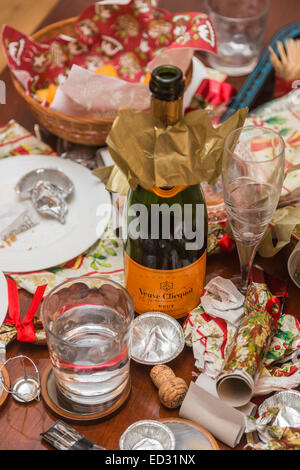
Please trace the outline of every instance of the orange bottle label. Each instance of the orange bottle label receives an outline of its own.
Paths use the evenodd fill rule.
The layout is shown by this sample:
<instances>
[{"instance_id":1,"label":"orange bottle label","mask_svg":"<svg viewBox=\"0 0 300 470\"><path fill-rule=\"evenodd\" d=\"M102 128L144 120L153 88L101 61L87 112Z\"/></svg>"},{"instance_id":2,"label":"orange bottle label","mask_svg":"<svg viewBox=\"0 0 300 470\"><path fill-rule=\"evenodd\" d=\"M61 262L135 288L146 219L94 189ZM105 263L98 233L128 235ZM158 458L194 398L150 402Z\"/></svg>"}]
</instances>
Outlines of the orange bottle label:
<instances>
[{"instance_id":1,"label":"orange bottle label","mask_svg":"<svg viewBox=\"0 0 300 470\"><path fill-rule=\"evenodd\" d=\"M126 287L133 300L136 312L140 314L152 311L159 311L170 315L175 318L180 318L185 316L192 310L199 305L204 286L206 270L206 251L195 263L183 268L172 270L157 270L145 267L135 262L125 252L125 279Z\"/></svg>"}]
</instances>

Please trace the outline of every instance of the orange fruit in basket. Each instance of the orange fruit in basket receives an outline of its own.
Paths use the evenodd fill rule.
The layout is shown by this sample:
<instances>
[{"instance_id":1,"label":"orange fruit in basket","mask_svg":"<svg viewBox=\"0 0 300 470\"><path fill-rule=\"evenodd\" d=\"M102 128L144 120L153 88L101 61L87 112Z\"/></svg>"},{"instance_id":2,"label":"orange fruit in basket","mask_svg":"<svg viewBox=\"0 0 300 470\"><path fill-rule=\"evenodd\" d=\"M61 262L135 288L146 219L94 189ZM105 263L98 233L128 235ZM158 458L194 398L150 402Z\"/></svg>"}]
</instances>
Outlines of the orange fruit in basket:
<instances>
[{"instance_id":1,"label":"orange fruit in basket","mask_svg":"<svg viewBox=\"0 0 300 470\"><path fill-rule=\"evenodd\" d=\"M98 74L102 74L117 78L118 78L118 75L116 70L113 65L109 64L106 64L97 69L96 72Z\"/></svg>"},{"instance_id":2,"label":"orange fruit in basket","mask_svg":"<svg viewBox=\"0 0 300 470\"><path fill-rule=\"evenodd\" d=\"M151 75L151 74L152 73L148 72L145 77L143 83L144 84L148 84L150 83Z\"/></svg>"},{"instance_id":3,"label":"orange fruit in basket","mask_svg":"<svg viewBox=\"0 0 300 470\"><path fill-rule=\"evenodd\" d=\"M37 98L43 103L45 100L50 106L56 95L57 88L58 87L53 84L49 84L51 85L47 88L45 89L40 89L36 91Z\"/></svg>"}]
</instances>

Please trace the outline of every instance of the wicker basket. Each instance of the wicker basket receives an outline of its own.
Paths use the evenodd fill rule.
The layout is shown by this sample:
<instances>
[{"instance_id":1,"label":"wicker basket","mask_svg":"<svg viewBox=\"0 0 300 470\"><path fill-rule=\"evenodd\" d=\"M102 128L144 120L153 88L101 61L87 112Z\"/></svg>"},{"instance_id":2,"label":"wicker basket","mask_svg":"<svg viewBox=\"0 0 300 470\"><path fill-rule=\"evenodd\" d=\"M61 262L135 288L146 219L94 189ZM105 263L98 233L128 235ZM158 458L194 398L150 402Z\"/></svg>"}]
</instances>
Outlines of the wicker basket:
<instances>
[{"instance_id":1,"label":"wicker basket","mask_svg":"<svg viewBox=\"0 0 300 470\"><path fill-rule=\"evenodd\" d=\"M23 87L11 72L12 81L17 91L26 103L28 107L39 123L55 135L74 143L90 146L101 146L105 144L106 138L113 124L114 118L84 118L74 117L54 111L41 105L37 100L26 94ZM63 34L76 38L75 23L78 17L74 17L69 19L54 23L40 30L32 35L35 41L40 42L57 36ZM187 74L187 85L191 79L192 70L191 67Z\"/></svg>"}]
</instances>

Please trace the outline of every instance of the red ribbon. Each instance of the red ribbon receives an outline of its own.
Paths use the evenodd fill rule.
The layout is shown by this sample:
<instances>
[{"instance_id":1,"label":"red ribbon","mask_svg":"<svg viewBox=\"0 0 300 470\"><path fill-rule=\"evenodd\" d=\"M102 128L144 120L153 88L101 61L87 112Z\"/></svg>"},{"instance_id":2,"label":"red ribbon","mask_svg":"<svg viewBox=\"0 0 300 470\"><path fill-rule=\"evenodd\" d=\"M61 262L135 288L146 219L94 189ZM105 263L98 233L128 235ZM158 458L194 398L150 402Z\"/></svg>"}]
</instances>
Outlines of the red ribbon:
<instances>
[{"instance_id":1,"label":"red ribbon","mask_svg":"<svg viewBox=\"0 0 300 470\"><path fill-rule=\"evenodd\" d=\"M204 79L201 83L196 93L197 95L201 95L204 99L214 105L226 104L230 102L232 98L235 94L235 90L233 86L228 83L215 80L211 79Z\"/></svg>"},{"instance_id":2,"label":"red ribbon","mask_svg":"<svg viewBox=\"0 0 300 470\"><path fill-rule=\"evenodd\" d=\"M5 323L10 323L8 324L14 325L17 331L17 340L24 342L34 342L36 338L34 326L33 321L32 321L41 302L47 285L39 286L36 291L28 311L23 321L21 321L20 314L20 307L17 283L7 276L8 293L9 307L8 313L5 319Z\"/></svg>"},{"instance_id":3,"label":"red ribbon","mask_svg":"<svg viewBox=\"0 0 300 470\"><path fill-rule=\"evenodd\" d=\"M281 313L281 305L280 301L277 297L273 296L273 297L269 299L266 305L266 310L273 318L273 324L275 329L277 330L277 326ZM276 307L274 310L274 306L276 305Z\"/></svg>"},{"instance_id":4,"label":"red ribbon","mask_svg":"<svg viewBox=\"0 0 300 470\"><path fill-rule=\"evenodd\" d=\"M222 251L231 251L233 250L235 245L234 246L234 241L226 234L224 234L222 238L219 241L219 246Z\"/></svg>"}]
</instances>

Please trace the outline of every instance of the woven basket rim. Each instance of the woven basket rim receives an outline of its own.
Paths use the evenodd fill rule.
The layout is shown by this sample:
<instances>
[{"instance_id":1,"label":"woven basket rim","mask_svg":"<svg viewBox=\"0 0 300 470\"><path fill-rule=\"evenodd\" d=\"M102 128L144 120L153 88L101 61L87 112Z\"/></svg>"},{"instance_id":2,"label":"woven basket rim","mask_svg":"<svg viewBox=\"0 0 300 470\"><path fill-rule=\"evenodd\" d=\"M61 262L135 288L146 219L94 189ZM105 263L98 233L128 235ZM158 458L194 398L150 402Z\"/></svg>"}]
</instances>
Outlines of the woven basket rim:
<instances>
[{"instance_id":1,"label":"woven basket rim","mask_svg":"<svg viewBox=\"0 0 300 470\"><path fill-rule=\"evenodd\" d=\"M35 99L30 96L25 90L19 81L10 69L9 70L10 74L14 85L17 91L26 102L30 106L36 109L36 112L42 113L46 116L50 116L54 119L60 120L64 120L67 122L76 124L84 126L84 125L89 126L108 125L112 125L117 116L111 117L92 118L84 117L79 117L73 116L60 112L54 110L43 106ZM31 36L35 41L39 42L40 37L46 33L52 30L71 23L75 23L78 18L79 17L75 16L70 18L56 22L46 26L32 34Z\"/></svg>"},{"instance_id":2,"label":"woven basket rim","mask_svg":"<svg viewBox=\"0 0 300 470\"><path fill-rule=\"evenodd\" d=\"M36 100L27 94L25 90L19 81L15 76L11 70L10 72L14 85L19 93L24 99L26 101L35 107L40 107L41 111L53 116L59 119L60 118L74 122L90 124L94 125L98 123L112 123L115 119L115 117L91 118L71 116L72 115L65 114L43 106ZM76 21L78 17L73 17L68 19L59 21L45 27L39 30L32 34L32 38L38 42L39 37L45 33L45 32L58 27L62 25L71 23Z\"/></svg>"}]
</instances>

